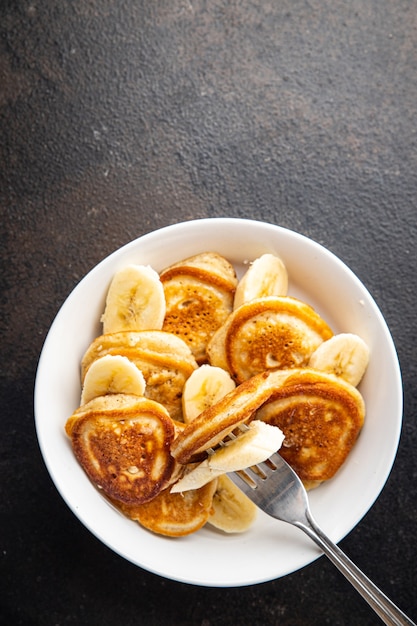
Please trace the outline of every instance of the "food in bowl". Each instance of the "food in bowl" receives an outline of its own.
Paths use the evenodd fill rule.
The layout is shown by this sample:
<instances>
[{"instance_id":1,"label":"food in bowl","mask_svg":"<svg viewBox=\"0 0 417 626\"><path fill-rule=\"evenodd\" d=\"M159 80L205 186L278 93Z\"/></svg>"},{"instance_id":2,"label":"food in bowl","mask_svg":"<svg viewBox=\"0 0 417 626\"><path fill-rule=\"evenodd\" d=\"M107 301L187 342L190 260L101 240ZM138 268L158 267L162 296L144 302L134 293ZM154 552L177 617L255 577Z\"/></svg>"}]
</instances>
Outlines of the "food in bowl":
<instances>
[{"instance_id":1,"label":"food in bowl","mask_svg":"<svg viewBox=\"0 0 417 626\"><path fill-rule=\"evenodd\" d=\"M104 332L91 343L83 357L81 405L66 422L75 456L90 479L119 510L152 531L171 536L183 536L199 529L208 522L216 526L215 511L231 510L219 518L229 517L230 523L219 527L228 532L241 532L249 527L241 522L243 516L252 524L253 517L244 513L253 509L243 494L238 497L224 478L218 491L217 479L228 472L256 465L281 448L284 456L309 489L333 477L347 457L362 428L366 409L361 394L345 378L353 372L358 383L366 370L368 359L366 344L356 335L343 335L343 341L322 349L335 335L323 318L309 305L287 294L288 276L285 264L276 255L266 254L253 261L239 282L233 265L218 253L206 252L175 263L158 274L149 266L131 265L118 271L110 284L101 321ZM203 410L189 419L196 397L203 396ZM236 426L249 425L246 433L236 435ZM234 430L234 438L224 443ZM188 495L179 499L175 493ZM197 388L192 397L190 387Z\"/></svg>"},{"instance_id":2,"label":"food in bowl","mask_svg":"<svg viewBox=\"0 0 417 626\"><path fill-rule=\"evenodd\" d=\"M240 278L247 269L249 261L269 252L282 258L290 276L288 294L310 304L326 321L336 334L351 332L361 336L369 347L372 356L365 374L358 388L366 403L366 419L359 438L334 480L330 480L310 492L310 505L316 520L335 543L351 531L373 504L384 486L396 454L401 429L402 407L401 375L393 340L379 307L358 276L328 249L304 235L276 225L255 220L228 218L210 218L179 223L145 234L116 250L88 272L66 299L51 325L39 360L35 389L35 421L40 450L51 478L70 510L93 535L114 552L137 566L173 580L199 585L219 587L240 586L269 581L286 575L306 566L319 556L319 552L293 528L270 519L260 511L246 532L232 535L217 531L207 524L198 531L173 541L133 523L108 502L86 477L74 454L62 426L80 403L80 362L89 345L103 331L99 321L104 309L107 291L114 274L131 263L149 265L159 272L180 259L201 253L205 249L211 249L231 260Z\"/></svg>"}]
</instances>

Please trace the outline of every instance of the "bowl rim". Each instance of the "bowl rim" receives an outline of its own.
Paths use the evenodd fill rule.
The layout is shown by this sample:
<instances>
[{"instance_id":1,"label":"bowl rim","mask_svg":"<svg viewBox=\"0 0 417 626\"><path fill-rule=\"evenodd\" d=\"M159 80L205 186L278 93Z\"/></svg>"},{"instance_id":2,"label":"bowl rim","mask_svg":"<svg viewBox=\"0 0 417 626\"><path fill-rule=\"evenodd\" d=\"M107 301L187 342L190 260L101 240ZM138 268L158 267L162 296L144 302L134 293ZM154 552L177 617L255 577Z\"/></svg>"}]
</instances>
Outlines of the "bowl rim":
<instances>
[{"instance_id":1,"label":"bowl rim","mask_svg":"<svg viewBox=\"0 0 417 626\"><path fill-rule=\"evenodd\" d=\"M240 586L265 582L281 576L238 576L229 583L223 580L219 585L214 579L206 579L202 576L187 577L172 570L162 571L160 567L154 567L151 562L138 563L137 560L131 560L125 551L110 543L100 535L92 522L80 513L63 486L49 452L49 443L46 437L42 417L45 383L45 368L48 363L48 354L51 344L55 339L55 332L59 325L59 320L68 305L68 300L74 301L84 290L87 283L104 270L107 275L118 259L128 257L139 245L151 246L160 240L169 237L180 240L184 236L184 232L194 228L203 229L207 227L223 232L245 228L254 229L265 234L269 233L272 239L276 237L289 237L300 245L312 246L326 261L330 260L335 267L342 271L370 303L373 315L383 332L394 378L396 421L391 433L392 443L389 455L384 459L383 470L379 470L377 485L360 515L355 522L335 531L335 540L340 540L352 530L369 510L379 496L388 478L395 460L400 438L402 426L403 397L400 365L393 339L385 319L371 294L355 273L342 260L326 247L305 235L285 227L263 221L244 218L216 217L192 219L162 227L139 236L111 252L88 271L69 294L59 309L48 331L41 351L36 374L34 392L35 424L40 450L45 464L50 476L61 496L72 511L91 532L116 553L146 570L177 581L206 586ZM305 561L281 575L287 575L314 561L320 555L312 552Z\"/></svg>"}]
</instances>

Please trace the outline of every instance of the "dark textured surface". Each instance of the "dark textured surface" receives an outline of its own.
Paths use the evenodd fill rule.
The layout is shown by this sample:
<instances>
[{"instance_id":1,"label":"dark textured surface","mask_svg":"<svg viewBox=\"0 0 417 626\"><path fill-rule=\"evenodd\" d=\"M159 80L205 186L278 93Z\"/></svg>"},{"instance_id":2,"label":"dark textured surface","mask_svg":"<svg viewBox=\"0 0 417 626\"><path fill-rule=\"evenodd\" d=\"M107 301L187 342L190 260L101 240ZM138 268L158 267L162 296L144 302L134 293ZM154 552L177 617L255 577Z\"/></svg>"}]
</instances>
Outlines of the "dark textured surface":
<instances>
[{"instance_id":1,"label":"dark textured surface","mask_svg":"<svg viewBox=\"0 0 417 626\"><path fill-rule=\"evenodd\" d=\"M398 349L404 380L404 426L397 458L387 485L369 513L340 545L411 617L417 618L416 584L417 580L416 278L417 112L417 3L412 0L283 0L279 2L180 0L150 2L97 0L2 0L0 12L1 404L0 474L0 612L2 624L38 625L93 624L214 626L372 625L380 622L325 558L284 579L242 589L205 589L165 580L131 565L100 544L69 511L50 480L38 450L33 419L33 389L38 357L50 324L69 292L89 269L115 248L157 227L194 218L212 216L249 217L280 224L312 237L340 256L370 289L388 322Z\"/></svg>"}]
</instances>

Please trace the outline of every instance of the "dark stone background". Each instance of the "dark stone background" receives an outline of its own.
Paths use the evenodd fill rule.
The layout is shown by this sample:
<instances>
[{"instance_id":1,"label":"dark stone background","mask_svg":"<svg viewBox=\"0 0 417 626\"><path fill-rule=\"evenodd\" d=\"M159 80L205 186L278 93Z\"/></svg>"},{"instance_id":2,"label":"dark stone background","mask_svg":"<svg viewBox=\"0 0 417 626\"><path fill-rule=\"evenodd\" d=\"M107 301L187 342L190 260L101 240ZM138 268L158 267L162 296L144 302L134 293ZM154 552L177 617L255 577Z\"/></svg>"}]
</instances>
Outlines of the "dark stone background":
<instances>
[{"instance_id":1,"label":"dark stone background","mask_svg":"<svg viewBox=\"0 0 417 626\"><path fill-rule=\"evenodd\" d=\"M258 586L235 589L199 588L165 580L129 564L97 541L69 511L50 480L37 447L33 416L33 387L39 353L51 322L70 291L89 269L115 248L155 228L180 221L209 216L247 217L273 222L308 235L338 254L358 275L373 294L387 320L396 343L404 376L404 426L397 459L387 485L370 512L340 545L401 608L417 619L417 502L416 360L417 4L415 0L284 0L257 2L250 0L100 0L2 0L0 7L0 144L1 280L0 599L2 625L135 625L222 626L369 625L381 622L325 558L288 577Z\"/></svg>"}]
</instances>

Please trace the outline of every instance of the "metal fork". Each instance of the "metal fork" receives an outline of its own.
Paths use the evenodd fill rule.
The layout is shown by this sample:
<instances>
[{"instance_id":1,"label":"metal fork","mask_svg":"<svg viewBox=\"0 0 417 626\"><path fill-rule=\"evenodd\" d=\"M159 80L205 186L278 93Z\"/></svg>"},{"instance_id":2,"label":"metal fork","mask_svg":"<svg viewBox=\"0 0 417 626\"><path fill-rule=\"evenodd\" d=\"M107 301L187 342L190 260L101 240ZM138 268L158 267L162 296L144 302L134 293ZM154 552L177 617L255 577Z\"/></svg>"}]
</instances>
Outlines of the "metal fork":
<instances>
[{"instance_id":1,"label":"metal fork","mask_svg":"<svg viewBox=\"0 0 417 626\"><path fill-rule=\"evenodd\" d=\"M301 481L293 470L279 454L275 453L267 461L246 470L242 470L229 474L235 484L261 509L272 517L289 523L303 530L321 549L325 554L369 604L385 624L392 626L416 626L373 582L344 554L342 550L327 537L314 520L310 511L307 494Z\"/></svg>"}]
</instances>

